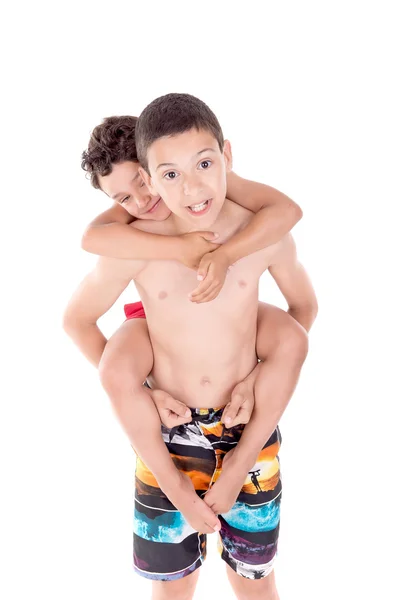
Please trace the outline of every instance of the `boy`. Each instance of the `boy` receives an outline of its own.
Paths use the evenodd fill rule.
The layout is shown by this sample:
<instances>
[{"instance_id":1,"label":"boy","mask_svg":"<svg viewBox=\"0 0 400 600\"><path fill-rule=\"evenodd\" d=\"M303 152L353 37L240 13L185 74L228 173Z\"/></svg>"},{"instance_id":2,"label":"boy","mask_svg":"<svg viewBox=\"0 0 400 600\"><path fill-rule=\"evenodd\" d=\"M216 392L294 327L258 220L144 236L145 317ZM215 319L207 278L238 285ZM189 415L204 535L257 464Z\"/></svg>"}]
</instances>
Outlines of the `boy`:
<instances>
[{"instance_id":1,"label":"boy","mask_svg":"<svg viewBox=\"0 0 400 600\"><path fill-rule=\"evenodd\" d=\"M135 140L136 117L109 117L92 132L88 150L83 153L82 167L90 174L93 187L104 191L119 203L99 217L88 227L83 240L83 247L88 251L118 258L173 258L192 268L199 266L199 277L206 277L192 300L199 302L208 301L216 297L223 284L229 263L279 240L301 217L301 209L286 196L271 187L244 180L233 173L227 175L228 197L254 212L259 211L248 227L215 252L209 252L219 246L204 238L215 239L210 233L194 233L178 237L144 234L127 225L137 218L160 220L167 218L170 212L159 197L152 197L139 176ZM131 319L145 316L140 302L125 307L128 320L109 341L104 352L105 337L98 335L99 347L92 348L87 356L97 367L102 353L100 372L103 384L112 399L116 396L132 396L132 391L139 388L151 369L152 355L146 322ZM258 356L264 359L267 355L271 365L279 373L279 358L273 350L285 347L285 363L288 368L291 359L297 361L304 357L305 335L293 320L276 307L260 304L259 319ZM252 380L238 384L232 394L232 403L224 416L227 426L248 422L253 402ZM152 394L162 421L169 427L186 422L185 407L160 390ZM75 309L70 305L65 321L66 329L79 345L86 332L95 326L92 322L83 327L77 318Z\"/></svg>"},{"instance_id":2,"label":"boy","mask_svg":"<svg viewBox=\"0 0 400 600\"><path fill-rule=\"evenodd\" d=\"M154 366L150 381L192 407L193 423L183 427L171 439L163 429L164 440L178 470L166 461L160 449L156 460L147 449L146 465L138 458L135 563L137 570L149 578L162 580L155 583L164 597L177 596L191 597L205 550L205 537L187 524L197 518L184 520L176 508L184 507L183 512L204 511L198 497L206 492L205 501L215 508L226 486L240 482L242 502L238 502L221 519L222 556L229 566L228 574L238 598L248 597L256 589L266 597L277 597L271 573L278 535L280 486L277 456L280 438L276 425L292 390L282 390L279 398L270 396L268 406L256 401L255 418L244 428L234 428L225 435L221 425L222 409L212 408L227 404L233 384L248 376L256 364L255 343L258 278L267 267L273 275L299 322L309 329L316 314L315 296L304 272L297 262L291 238L238 262L227 278L221 293L214 301L198 305L187 300L195 278L188 269L172 261L120 261L105 258L101 262L102 287L107 282L107 304L112 303L129 281L134 278L146 309L154 356ZM148 171L142 173L152 190L160 194L173 213L164 221L138 221L133 224L136 229L164 235L178 235L194 229L216 229L222 243L246 226L250 212L226 200L225 171L230 162L229 144L225 142L215 117L203 103L187 95L173 94L153 102L141 115L137 131L141 160ZM259 376L256 385L257 397L266 392L258 383L267 380ZM198 494L184 473L189 472ZM222 457L232 448L225 460L221 471ZM260 372L269 365L262 364L256 367ZM265 445L266 432L273 434ZM254 460L264 444L259 461ZM258 477L258 486L250 484Z\"/></svg>"}]
</instances>

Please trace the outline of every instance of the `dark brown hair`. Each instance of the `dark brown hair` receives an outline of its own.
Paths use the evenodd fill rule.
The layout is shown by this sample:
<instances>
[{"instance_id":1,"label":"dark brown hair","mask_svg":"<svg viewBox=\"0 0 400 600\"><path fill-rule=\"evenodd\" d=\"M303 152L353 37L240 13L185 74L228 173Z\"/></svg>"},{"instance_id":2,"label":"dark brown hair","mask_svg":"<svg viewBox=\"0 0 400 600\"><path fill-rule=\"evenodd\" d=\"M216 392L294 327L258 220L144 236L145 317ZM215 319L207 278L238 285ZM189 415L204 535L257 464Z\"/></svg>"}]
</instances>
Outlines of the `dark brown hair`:
<instances>
[{"instance_id":1,"label":"dark brown hair","mask_svg":"<svg viewBox=\"0 0 400 600\"><path fill-rule=\"evenodd\" d=\"M188 94L171 93L156 99L145 108L139 117L136 128L136 143L139 162L148 171L147 153L149 148L157 139L185 132L193 128L210 132L218 142L219 148L223 153L224 140L221 127L215 115L207 105L197 98Z\"/></svg>"},{"instance_id":2,"label":"dark brown hair","mask_svg":"<svg viewBox=\"0 0 400 600\"><path fill-rule=\"evenodd\" d=\"M103 122L94 129L89 140L88 149L83 152L81 166L90 176L91 183L96 189L100 189L98 176L105 176L111 173L113 165L126 161L138 161L135 138L135 132L137 121L137 117L129 116L114 116L103 119Z\"/></svg>"}]
</instances>

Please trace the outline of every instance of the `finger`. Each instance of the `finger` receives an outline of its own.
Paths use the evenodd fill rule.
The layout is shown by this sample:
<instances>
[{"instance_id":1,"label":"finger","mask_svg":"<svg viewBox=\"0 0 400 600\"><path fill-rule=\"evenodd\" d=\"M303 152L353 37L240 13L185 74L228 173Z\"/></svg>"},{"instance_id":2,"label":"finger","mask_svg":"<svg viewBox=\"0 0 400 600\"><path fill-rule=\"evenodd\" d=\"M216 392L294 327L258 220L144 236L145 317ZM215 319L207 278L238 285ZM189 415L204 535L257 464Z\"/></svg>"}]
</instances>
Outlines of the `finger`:
<instances>
[{"instance_id":1,"label":"finger","mask_svg":"<svg viewBox=\"0 0 400 600\"><path fill-rule=\"evenodd\" d=\"M205 240L209 241L213 241L217 239L219 237L219 233L215 232L205 231L201 231L203 232L198 232Z\"/></svg>"},{"instance_id":2,"label":"finger","mask_svg":"<svg viewBox=\"0 0 400 600\"><path fill-rule=\"evenodd\" d=\"M219 288L219 290L221 289L223 284L222 285L220 281L213 280L209 286L203 291L192 296L191 300L195 302L202 301L207 297L212 295L216 293Z\"/></svg>"},{"instance_id":3,"label":"finger","mask_svg":"<svg viewBox=\"0 0 400 600\"><path fill-rule=\"evenodd\" d=\"M204 498L204 500L209 508L216 514L217 514L215 510L216 501L210 498L207 498L207 493Z\"/></svg>"},{"instance_id":4,"label":"finger","mask_svg":"<svg viewBox=\"0 0 400 600\"><path fill-rule=\"evenodd\" d=\"M193 419L191 418L184 417L174 414L176 413L169 412L167 417L165 414L164 421L168 421L168 422L170 428L176 426L188 423Z\"/></svg>"},{"instance_id":5,"label":"finger","mask_svg":"<svg viewBox=\"0 0 400 600\"><path fill-rule=\"evenodd\" d=\"M210 529L208 531L206 530L202 533L211 533L219 531L221 528L221 524L219 520L218 520L217 524L213 525L209 524L210 523L205 522L205 526Z\"/></svg>"},{"instance_id":6,"label":"finger","mask_svg":"<svg viewBox=\"0 0 400 600\"><path fill-rule=\"evenodd\" d=\"M219 283L211 288L206 294L200 297L195 300L196 303L201 303L208 302L215 299L219 294L223 286Z\"/></svg>"},{"instance_id":7,"label":"finger","mask_svg":"<svg viewBox=\"0 0 400 600\"><path fill-rule=\"evenodd\" d=\"M245 400L241 394L235 394L232 398L231 402L228 403L225 408L221 419L222 423L227 427L231 427L234 420L238 417L240 409Z\"/></svg>"},{"instance_id":8,"label":"finger","mask_svg":"<svg viewBox=\"0 0 400 600\"><path fill-rule=\"evenodd\" d=\"M207 272L203 280L191 294L192 297L197 294L202 293L216 280L213 273L214 270L212 262L208 257L204 262L203 267L205 265L207 269ZM202 265L201 261L199 269L200 269Z\"/></svg>"},{"instance_id":9,"label":"finger","mask_svg":"<svg viewBox=\"0 0 400 600\"><path fill-rule=\"evenodd\" d=\"M191 412L187 405L175 399L171 395L167 395L165 402L165 408L176 414L177 416L186 418L191 416Z\"/></svg>"},{"instance_id":10,"label":"finger","mask_svg":"<svg viewBox=\"0 0 400 600\"><path fill-rule=\"evenodd\" d=\"M236 426L240 424L247 424L250 420L250 416L251 418L252 411L244 407L241 407L238 412L237 416L233 420L231 424L230 425L231 428Z\"/></svg>"},{"instance_id":11,"label":"finger","mask_svg":"<svg viewBox=\"0 0 400 600\"><path fill-rule=\"evenodd\" d=\"M206 277L208 273L211 262L209 257L207 254L207 257L203 257L200 262L199 265L197 272L197 280L199 281L203 281Z\"/></svg>"},{"instance_id":12,"label":"finger","mask_svg":"<svg viewBox=\"0 0 400 600\"><path fill-rule=\"evenodd\" d=\"M252 413L253 413L255 401L254 396L250 391L238 394L234 392L233 396L241 396L242 402L239 408L238 412L231 425L231 427L240 424L247 424L250 420Z\"/></svg>"},{"instance_id":13,"label":"finger","mask_svg":"<svg viewBox=\"0 0 400 600\"><path fill-rule=\"evenodd\" d=\"M206 295L211 295L211 293L216 292L215 298L218 295L223 286L225 281L225 277L216 276L214 272L212 266L209 271L208 277L190 295L191 300L196 302L200 301L204 301ZM210 279L210 287L206 289L206 284ZM203 286L204 284L204 290L202 286Z\"/></svg>"},{"instance_id":14,"label":"finger","mask_svg":"<svg viewBox=\"0 0 400 600\"><path fill-rule=\"evenodd\" d=\"M189 298L193 301L197 301L197 299L205 294L209 293L212 286L215 285L215 281L211 278L207 277L194 291L189 294Z\"/></svg>"}]
</instances>

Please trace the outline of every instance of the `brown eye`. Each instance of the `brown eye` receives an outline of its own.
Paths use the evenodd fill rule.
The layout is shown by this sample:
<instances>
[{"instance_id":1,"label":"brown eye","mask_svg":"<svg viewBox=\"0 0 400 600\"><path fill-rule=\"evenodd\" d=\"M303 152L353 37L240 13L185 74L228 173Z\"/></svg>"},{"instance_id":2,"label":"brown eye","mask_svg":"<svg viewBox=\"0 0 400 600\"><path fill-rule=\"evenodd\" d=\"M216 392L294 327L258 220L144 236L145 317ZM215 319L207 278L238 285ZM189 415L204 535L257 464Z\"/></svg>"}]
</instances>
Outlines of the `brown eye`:
<instances>
[{"instance_id":1,"label":"brown eye","mask_svg":"<svg viewBox=\"0 0 400 600\"><path fill-rule=\"evenodd\" d=\"M209 160L205 160L200 163L200 165L203 170L208 169L211 165L211 161Z\"/></svg>"}]
</instances>

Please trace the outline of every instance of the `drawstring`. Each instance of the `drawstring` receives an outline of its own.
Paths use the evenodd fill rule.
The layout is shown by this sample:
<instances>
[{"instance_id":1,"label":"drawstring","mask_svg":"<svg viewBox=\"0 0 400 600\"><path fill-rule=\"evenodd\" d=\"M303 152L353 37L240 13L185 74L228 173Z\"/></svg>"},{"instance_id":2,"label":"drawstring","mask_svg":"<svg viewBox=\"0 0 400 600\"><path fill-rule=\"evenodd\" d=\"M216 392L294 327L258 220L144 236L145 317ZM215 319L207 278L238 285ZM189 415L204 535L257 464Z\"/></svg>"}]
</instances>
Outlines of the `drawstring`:
<instances>
[{"instance_id":1,"label":"drawstring","mask_svg":"<svg viewBox=\"0 0 400 600\"><path fill-rule=\"evenodd\" d=\"M189 424L189 423L185 424L182 424L171 428L169 435L169 442L171 443L173 438L177 432L183 435L185 431L185 426ZM204 420L204 415L196 414L194 414L192 418L191 424L192 423L202 420L203 418Z\"/></svg>"}]
</instances>

